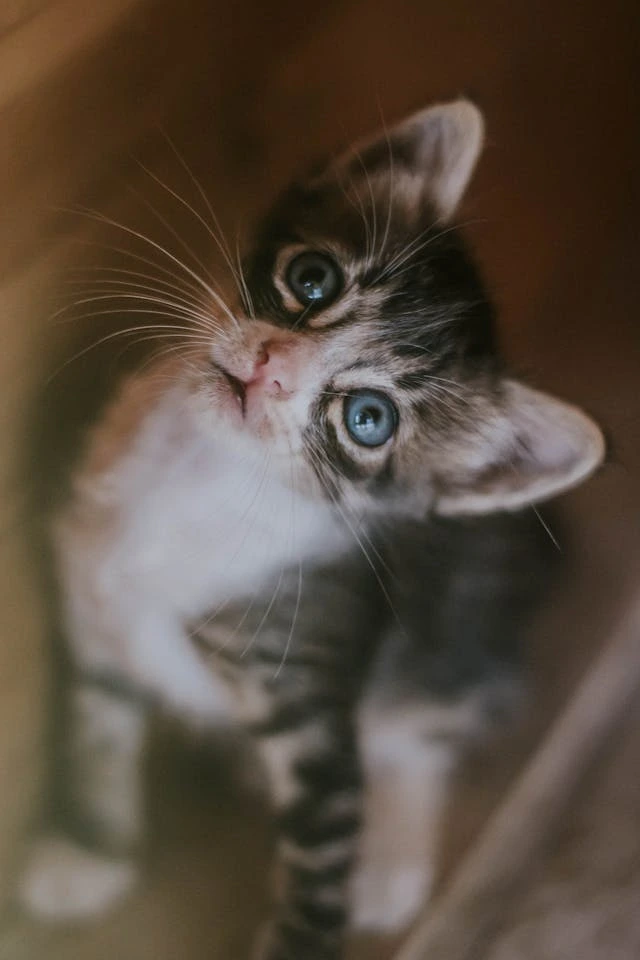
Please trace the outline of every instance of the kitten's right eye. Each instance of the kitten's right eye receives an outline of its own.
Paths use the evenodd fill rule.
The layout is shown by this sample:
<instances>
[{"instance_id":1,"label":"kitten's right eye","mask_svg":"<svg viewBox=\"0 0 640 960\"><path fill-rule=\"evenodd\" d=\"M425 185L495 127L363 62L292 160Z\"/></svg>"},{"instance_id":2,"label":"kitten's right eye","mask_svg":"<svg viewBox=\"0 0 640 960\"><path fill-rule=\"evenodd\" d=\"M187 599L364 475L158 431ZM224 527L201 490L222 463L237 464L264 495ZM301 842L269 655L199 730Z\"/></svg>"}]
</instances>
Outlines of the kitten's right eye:
<instances>
[{"instance_id":1,"label":"kitten's right eye","mask_svg":"<svg viewBox=\"0 0 640 960\"><path fill-rule=\"evenodd\" d=\"M343 282L342 274L333 259L325 254L308 251L301 253L292 260L287 269L286 278L287 284L299 303L305 307L324 306L334 300L342 288Z\"/></svg>"}]
</instances>

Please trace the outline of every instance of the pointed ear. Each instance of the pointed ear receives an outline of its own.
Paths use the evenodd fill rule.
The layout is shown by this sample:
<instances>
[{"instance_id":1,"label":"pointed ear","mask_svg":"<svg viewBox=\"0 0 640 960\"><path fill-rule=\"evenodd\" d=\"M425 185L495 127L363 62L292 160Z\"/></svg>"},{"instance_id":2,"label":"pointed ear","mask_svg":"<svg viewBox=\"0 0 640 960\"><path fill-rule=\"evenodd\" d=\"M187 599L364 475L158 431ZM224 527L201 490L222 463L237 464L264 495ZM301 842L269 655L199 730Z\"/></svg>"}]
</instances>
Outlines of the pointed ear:
<instances>
[{"instance_id":1,"label":"pointed ear","mask_svg":"<svg viewBox=\"0 0 640 960\"><path fill-rule=\"evenodd\" d=\"M439 215L447 220L454 212L462 198L477 162L484 139L484 120L478 108L468 100L461 99L450 103L433 106L413 115L393 129L390 134L391 142L397 141L413 147L413 160L416 172L422 174L427 192Z\"/></svg>"},{"instance_id":2,"label":"pointed ear","mask_svg":"<svg viewBox=\"0 0 640 960\"><path fill-rule=\"evenodd\" d=\"M392 177L400 188L394 193L404 193L413 203L421 196L428 199L441 219L446 220L452 216L462 197L476 164L484 139L484 121L479 109L468 100L461 99L449 103L436 105L419 111L383 133L357 144L332 165L334 170L347 169L350 177L356 179L364 175L370 180L381 177Z\"/></svg>"},{"instance_id":3,"label":"pointed ear","mask_svg":"<svg viewBox=\"0 0 640 960\"><path fill-rule=\"evenodd\" d=\"M503 404L485 422L484 428L460 443L437 481L441 491L434 510L442 515L477 514L516 509L550 498L575 486L588 477L602 462L605 452L604 438L597 424L579 409L514 381L506 380L504 386Z\"/></svg>"}]
</instances>

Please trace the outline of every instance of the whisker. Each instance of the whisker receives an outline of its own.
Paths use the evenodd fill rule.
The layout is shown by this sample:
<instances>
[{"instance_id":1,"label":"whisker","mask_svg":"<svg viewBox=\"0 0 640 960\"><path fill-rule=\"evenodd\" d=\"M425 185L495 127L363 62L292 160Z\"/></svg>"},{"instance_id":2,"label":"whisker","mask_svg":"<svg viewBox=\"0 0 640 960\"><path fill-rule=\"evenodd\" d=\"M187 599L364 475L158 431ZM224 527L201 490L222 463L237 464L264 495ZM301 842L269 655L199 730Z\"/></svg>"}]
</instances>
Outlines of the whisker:
<instances>
[{"instance_id":1,"label":"whisker","mask_svg":"<svg viewBox=\"0 0 640 960\"><path fill-rule=\"evenodd\" d=\"M289 548L292 555L294 551L296 527L295 521L296 517L295 510L296 505L297 487L295 473L295 461L290 437L285 428L283 432L289 449L289 460L292 495L290 501L289 540ZM274 681L278 678L285 664L295 630L302 593L302 560L298 556L298 578L296 602L287 638L282 653L279 665L274 674ZM278 419L282 422L284 418L281 415Z\"/></svg>"},{"instance_id":2,"label":"whisker","mask_svg":"<svg viewBox=\"0 0 640 960\"><path fill-rule=\"evenodd\" d=\"M188 364L190 347L183 343L178 344L169 344L153 352L153 355L146 359L138 368L141 373L145 372L150 366L167 357L176 355L181 356ZM125 345L118 357L123 356L134 344L130 343ZM189 368L195 373L197 369L194 364L189 364ZM139 342L146 342L147 338L141 338ZM172 382L176 382L176 378L170 378Z\"/></svg>"},{"instance_id":3,"label":"whisker","mask_svg":"<svg viewBox=\"0 0 640 960\"><path fill-rule=\"evenodd\" d=\"M313 304L308 304L302 311L291 326L292 329L298 329L302 324L313 307Z\"/></svg>"},{"instance_id":4,"label":"whisker","mask_svg":"<svg viewBox=\"0 0 640 960\"><path fill-rule=\"evenodd\" d=\"M176 316L197 321L202 328L210 333L218 333L223 329L211 319L203 314L197 313L191 308L178 301L168 298L133 292L121 292L109 290L103 292L98 289L93 295L78 299L68 304L50 318L50 322L65 313L70 312L76 307L89 303L104 301L113 301L127 303L131 301L136 302L144 302L176 309ZM77 320L73 314L62 322L68 323ZM123 305L122 312L131 312L127 306Z\"/></svg>"},{"instance_id":5,"label":"whisker","mask_svg":"<svg viewBox=\"0 0 640 960\"><path fill-rule=\"evenodd\" d=\"M254 633L240 653L240 657L244 658L248 653L261 632L262 628L267 620L269 615L278 596L284 576L284 568L282 568L277 583L267 607Z\"/></svg>"},{"instance_id":6,"label":"whisker","mask_svg":"<svg viewBox=\"0 0 640 960\"><path fill-rule=\"evenodd\" d=\"M48 386L66 367L100 346L119 337L136 334L145 329L158 330L158 325L142 325L112 332L83 348L58 367L45 381L44 386ZM183 332L177 331L173 325L166 325L168 331L176 331L172 333L167 332L158 335L158 339L167 338L173 336L182 340L189 339L194 342L204 345L209 342L194 336L186 338ZM86 316L107 315L113 314L111 310L97 311ZM133 313L151 313L157 316L157 311L147 310L132 310Z\"/></svg>"},{"instance_id":7,"label":"whisker","mask_svg":"<svg viewBox=\"0 0 640 960\"><path fill-rule=\"evenodd\" d=\"M366 258L366 268L370 270L372 261L376 254L377 236L377 213L375 200L371 178L361 155L359 151L353 147L352 151L359 163L364 174L370 201L371 217L371 249L369 254Z\"/></svg>"},{"instance_id":8,"label":"whisker","mask_svg":"<svg viewBox=\"0 0 640 960\"><path fill-rule=\"evenodd\" d=\"M198 256L180 234L172 225L144 195L130 184L126 188L137 197L147 208L158 221L177 242L203 273L207 278L209 282L216 290L221 298L221 287L211 271ZM152 173L143 168L152 177Z\"/></svg>"},{"instance_id":9,"label":"whisker","mask_svg":"<svg viewBox=\"0 0 640 960\"><path fill-rule=\"evenodd\" d=\"M171 360L180 360L179 367L176 363L175 373L171 374L167 372L160 373L160 369L156 369L154 375L156 380L171 385L184 384L184 373L190 374L195 380L201 378L203 373L202 366L197 365L193 347L182 342L163 346L152 350L144 362L136 362L136 369L141 374L154 366L158 368ZM133 348L147 342L154 342L156 338L141 337L140 339L126 343L116 356L116 361L119 361Z\"/></svg>"},{"instance_id":10,"label":"whisker","mask_svg":"<svg viewBox=\"0 0 640 960\"><path fill-rule=\"evenodd\" d=\"M140 232L90 208L80 206L76 208L60 208L64 211L119 229L127 235L131 236L150 246L162 254L179 267L208 293L233 323L237 324L237 320L228 306L215 289L194 270L156 241Z\"/></svg>"},{"instance_id":11,"label":"whisker","mask_svg":"<svg viewBox=\"0 0 640 960\"><path fill-rule=\"evenodd\" d=\"M365 206L358 190L354 183L353 178L349 176L348 181L352 191L353 198L341 179L340 172L335 170L336 181L341 192L349 204L360 217L363 223L365 233L364 237L365 247L365 263L369 263L371 259L371 227L366 215Z\"/></svg>"},{"instance_id":12,"label":"whisker","mask_svg":"<svg viewBox=\"0 0 640 960\"><path fill-rule=\"evenodd\" d=\"M401 275L398 271L422 248L421 243L427 244L431 242L434 237L432 233L433 227L430 225L419 233L418 235L406 244L388 261L386 265L376 277L375 282L387 281L392 278L396 278Z\"/></svg>"},{"instance_id":13,"label":"whisker","mask_svg":"<svg viewBox=\"0 0 640 960\"><path fill-rule=\"evenodd\" d=\"M158 313L185 321L189 326L178 328L200 333L210 339L215 336L221 339L227 339L226 332L208 317L195 312L188 306L170 299L139 294L120 292L116 293L102 292L96 289L93 296L74 301L66 310L68 316L61 315L56 322L62 324L66 324L93 316L93 312L84 314L74 313L73 310L81 304L101 301L112 302L114 305L111 311L114 315L121 314L125 315L132 312L132 304L138 302L147 303L159 308L168 308L169 313L159 309Z\"/></svg>"},{"instance_id":14,"label":"whisker","mask_svg":"<svg viewBox=\"0 0 640 960\"><path fill-rule=\"evenodd\" d=\"M187 289L177 284L143 272L116 268L105 267L96 278L90 279L86 277L70 278L64 282L68 285L79 286L83 285L88 286L93 282L98 282L105 286L127 286L132 287L136 286L142 289L166 292L183 299L185 303L189 303L196 308L206 310L206 304L204 300L197 297ZM106 271L119 275L113 278L102 275ZM148 284L141 282L149 280Z\"/></svg>"},{"instance_id":15,"label":"whisker","mask_svg":"<svg viewBox=\"0 0 640 960\"><path fill-rule=\"evenodd\" d=\"M145 173L149 177L178 202L189 211L194 218L203 226L209 236L213 240L229 270L239 291L242 292L239 276L227 248L221 240L219 235L194 207L179 194L165 183L160 177L148 168L138 159L134 158L136 162ZM174 229L169 226L166 222L148 202L147 205L163 224L190 254L198 264L207 274L211 279L211 273L193 253ZM216 219L215 221L219 231L219 225Z\"/></svg>"},{"instance_id":16,"label":"whisker","mask_svg":"<svg viewBox=\"0 0 640 960\"><path fill-rule=\"evenodd\" d=\"M363 543L357 531L347 516L342 506L326 483L321 471L315 475L317 475L320 482L329 496L355 540L373 573L392 614L398 625L402 629L404 629L386 586L376 566Z\"/></svg>"},{"instance_id":17,"label":"whisker","mask_svg":"<svg viewBox=\"0 0 640 960\"><path fill-rule=\"evenodd\" d=\"M392 278L396 279L401 275L399 271L409 259L418 255L423 249L450 233L459 231L465 227L483 221L481 218L468 220L461 224L455 224L433 233L433 224L428 227L402 249L386 266L376 279L378 281Z\"/></svg>"},{"instance_id":18,"label":"whisker","mask_svg":"<svg viewBox=\"0 0 640 960\"><path fill-rule=\"evenodd\" d=\"M277 679L283 669L291 644L298 616L302 592L302 582L303 578L302 567L302 562L298 561L298 580L296 601L291 624L283 651L281 661L274 674L274 679Z\"/></svg>"},{"instance_id":19,"label":"whisker","mask_svg":"<svg viewBox=\"0 0 640 960\"><path fill-rule=\"evenodd\" d=\"M231 262L231 252L218 218L214 211L208 196L201 183L182 154L178 151L177 147L172 139L164 129L160 127L162 135L174 154L176 158L189 177L199 194L204 203L211 220L211 222L218 235L220 244L224 249L219 248L226 256L227 263Z\"/></svg>"},{"instance_id":20,"label":"whisker","mask_svg":"<svg viewBox=\"0 0 640 960\"><path fill-rule=\"evenodd\" d=\"M129 249L115 245L102 243L94 240L80 240L76 239L75 242L85 246L95 247L99 249L124 256L132 260L152 267L164 276L169 276L192 292L194 296L203 297L202 283L193 283L181 274L176 272L161 264ZM129 272L123 268L113 266L93 265L83 269L96 271ZM155 275L147 278L156 280ZM76 271L81 268L72 268Z\"/></svg>"},{"instance_id":21,"label":"whisker","mask_svg":"<svg viewBox=\"0 0 640 960\"><path fill-rule=\"evenodd\" d=\"M256 315L253 302L246 280L243 270L240 252L240 240L237 234L235 248L237 268L240 293L246 303L248 315L254 319Z\"/></svg>"},{"instance_id":22,"label":"whisker","mask_svg":"<svg viewBox=\"0 0 640 960\"><path fill-rule=\"evenodd\" d=\"M378 105L382 127L387 144L389 167L389 188L388 195L387 214L385 228L380 250L381 253L385 252L388 241L391 223L394 195L394 164L393 151L387 126L383 114L380 102L378 100Z\"/></svg>"},{"instance_id":23,"label":"whisker","mask_svg":"<svg viewBox=\"0 0 640 960\"><path fill-rule=\"evenodd\" d=\"M563 552L560 544L548 524L544 519L537 507L533 504L532 509L543 528L546 532L557 550L561 553Z\"/></svg>"},{"instance_id":24,"label":"whisker","mask_svg":"<svg viewBox=\"0 0 640 960\"><path fill-rule=\"evenodd\" d=\"M341 504L343 510L349 510L354 521L359 527L360 533L387 573L393 578L393 572L382 555L381 555L357 516L347 503ZM321 463L327 460L321 447L312 442L317 456ZM331 465L331 469L347 484L351 481L334 465Z\"/></svg>"}]
</instances>

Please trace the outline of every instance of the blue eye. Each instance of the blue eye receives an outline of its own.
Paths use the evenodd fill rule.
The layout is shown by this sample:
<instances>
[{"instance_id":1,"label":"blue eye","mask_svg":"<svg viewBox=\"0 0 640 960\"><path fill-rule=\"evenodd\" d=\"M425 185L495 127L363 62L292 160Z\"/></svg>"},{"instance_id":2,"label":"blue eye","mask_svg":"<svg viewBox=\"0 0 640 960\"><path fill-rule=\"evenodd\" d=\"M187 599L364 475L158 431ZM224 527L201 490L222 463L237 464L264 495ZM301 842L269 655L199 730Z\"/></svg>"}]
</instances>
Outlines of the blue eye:
<instances>
[{"instance_id":1,"label":"blue eye","mask_svg":"<svg viewBox=\"0 0 640 960\"><path fill-rule=\"evenodd\" d=\"M336 264L329 256L309 251L300 254L293 259L289 265L286 277L288 285L298 301L304 306L323 305L335 299L342 286L342 276Z\"/></svg>"},{"instance_id":2,"label":"blue eye","mask_svg":"<svg viewBox=\"0 0 640 960\"><path fill-rule=\"evenodd\" d=\"M344 423L351 438L360 445L370 447L377 447L382 445L390 439L396 430L398 418L395 406L385 394L374 390L362 390L351 393L345 400L344 407Z\"/></svg>"}]
</instances>

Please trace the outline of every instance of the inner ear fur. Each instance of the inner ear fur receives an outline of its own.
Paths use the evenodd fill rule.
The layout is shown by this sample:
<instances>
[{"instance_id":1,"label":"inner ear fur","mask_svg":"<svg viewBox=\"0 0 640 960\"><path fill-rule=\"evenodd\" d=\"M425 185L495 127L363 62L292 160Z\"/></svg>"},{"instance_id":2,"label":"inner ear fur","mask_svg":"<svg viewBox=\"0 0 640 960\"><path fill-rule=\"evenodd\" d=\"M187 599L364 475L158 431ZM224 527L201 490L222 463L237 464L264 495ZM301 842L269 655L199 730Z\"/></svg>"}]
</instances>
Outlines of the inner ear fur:
<instances>
[{"instance_id":1,"label":"inner ear fur","mask_svg":"<svg viewBox=\"0 0 640 960\"><path fill-rule=\"evenodd\" d=\"M427 198L441 220L447 220L453 215L465 191L477 162L484 141L484 121L480 110L467 99L459 99L451 102L435 105L418 111L394 126L356 144L331 165L332 173L346 171L350 180L392 178L402 185L401 193L412 201L421 197Z\"/></svg>"},{"instance_id":2,"label":"inner ear fur","mask_svg":"<svg viewBox=\"0 0 640 960\"><path fill-rule=\"evenodd\" d=\"M462 439L451 449L447 464L437 480L439 491L435 509L441 515L476 514L514 510L549 499L581 483L602 463L605 453L605 441L599 426L579 408L513 380L505 380L501 400L475 432Z\"/></svg>"}]
</instances>

